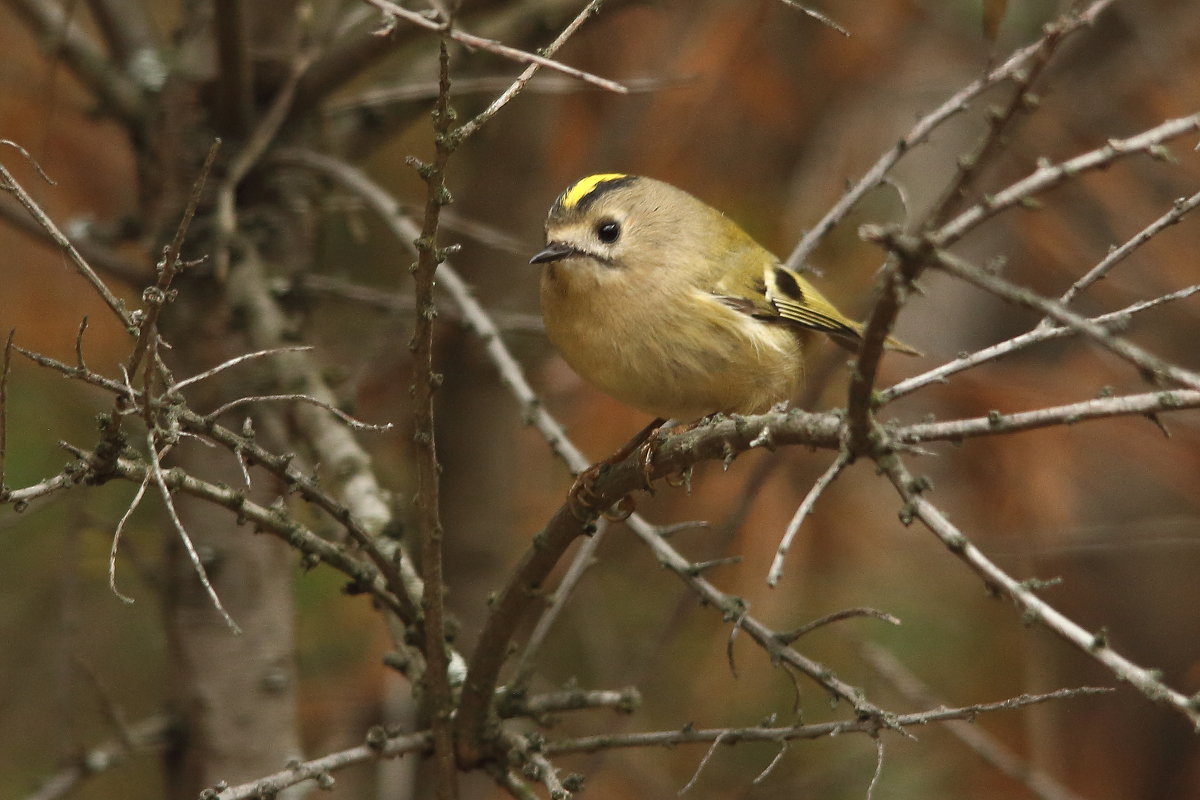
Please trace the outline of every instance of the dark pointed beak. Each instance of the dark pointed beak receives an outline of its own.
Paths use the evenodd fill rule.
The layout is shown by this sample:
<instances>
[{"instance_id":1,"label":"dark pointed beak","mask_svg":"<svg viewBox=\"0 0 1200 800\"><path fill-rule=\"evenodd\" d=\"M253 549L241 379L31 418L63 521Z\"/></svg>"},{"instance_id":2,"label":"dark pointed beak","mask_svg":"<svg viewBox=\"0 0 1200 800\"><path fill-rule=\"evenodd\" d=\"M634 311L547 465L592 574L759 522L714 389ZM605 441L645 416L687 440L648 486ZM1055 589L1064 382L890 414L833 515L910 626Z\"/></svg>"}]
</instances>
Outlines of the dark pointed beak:
<instances>
[{"instance_id":1,"label":"dark pointed beak","mask_svg":"<svg viewBox=\"0 0 1200 800\"><path fill-rule=\"evenodd\" d=\"M577 252L573 247L561 242L549 242L546 247L531 258L529 264L535 264L546 263L560 260L576 254Z\"/></svg>"}]
</instances>

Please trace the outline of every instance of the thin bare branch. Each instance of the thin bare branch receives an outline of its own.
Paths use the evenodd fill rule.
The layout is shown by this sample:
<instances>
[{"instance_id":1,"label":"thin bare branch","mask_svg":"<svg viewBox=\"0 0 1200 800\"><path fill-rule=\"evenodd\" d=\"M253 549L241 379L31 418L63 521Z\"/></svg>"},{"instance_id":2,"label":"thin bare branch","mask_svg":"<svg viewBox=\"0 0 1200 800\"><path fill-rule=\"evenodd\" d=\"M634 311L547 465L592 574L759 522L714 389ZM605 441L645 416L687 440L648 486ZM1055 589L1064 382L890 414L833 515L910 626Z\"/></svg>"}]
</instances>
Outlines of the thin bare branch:
<instances>
[{"instance_id":1,"label":"thin bare branch","mask_svg":"<svg viewBox=\"0 0 1200 800\"><path fill-rule=\"evenodd\" d=\"M785 4L797 10L831 28L844 36L848 37L851 35L848 30L823 13L809 7L794 0L780 0Z\"/></svg>"},{"instance_id":2,"label":"thin bare branch","mask_svg":"<svg viewBox=\"0 0 1200 800\"><path fill-rule=\"evenodd\" d=\"M936 422L915 423L899 427L893 432L895 441L904 444L913 444L946 441L954 442L973 437L1007 434L1053 426L1072 425L1080 422L1126 416L1144 416L1200 407L1200 390L1186 389L1170 389L1160 391L1100 398L1064 405L1044 407L1028 411L1008 414L993 411L982 417Z\"/></svg>"},{"instance_id":3,"label":"thin bare branch","mask_svg":"<svg viewBox=\"0 0 1200 800\"><path fill-rule=\"evenodd\" d=\"M554 70L597 86L608 91L623 94L628 92L627 88L621 84L569 66L545 57L513 48L496 41L471 34L398 5L387 0L366 0L389 17L397 18L447 37L468 47L487 51L518 62L537 65Z\"/></svg>"},{"instance_id":4,"label":"thin bare branch","mask_svg":"<svg viewBox=\"0 0 1200 800\"><path fill-rule=\"evenodd\" d=\"M453 716L455 709L453 682L457 686L462 676L452 679L448 672L450 664L446 635L443 529L440 515L441 487L437 447L434 400L443 378L434 371L434 322L437 316L434 289L436 274L446 255L439 242L441 210L451 202L446 183L447 166L454 149L451 133L454 115L450 106L450 59L447 39L439 40L439 93L432 116L435 155L433 161L417 168L426 186L426 199L420 235L416 240L417 258L412 271L417 312L410 347L414 372L412 383L412 417L416 467L415 518L421 559L423 630L423 650L428 667L424 676L424 699L434 741L434 792L438 800L455 800L458 796L458 770ZM546 782L554 780L552 772Z\"/></svg>"},{"instance_id":5,"label":"thin bare branch","mask_svg":"<svg viewBox=\"0 0 1200 800\"><path fill-rule=\"evenodd\" d=\"M1069 287L1058 300L1063 305L1069 305L1079 293L1102 278L1115 266L1151 239L1167 228L1177 223L1191 211L1200 205L1200 191L1190 197L1177 199L1170 209L1120 246L1110 251L1106 257ZM1055 324L1049 319L1043 319L1038 327L1050 327Z\"/></svg>"},{"instance_id":6,"label":"thin bare branch","mask_svg":"<svg viewBox=\"0 0 1200 800\"><path fill-rule=\"evenodd\" d=\"M431 750L432 740L429 731L400 735L390 735L382 728L372 728L368 735L366 744L307 761L296 761L281 771L247 783L221 789L213 794L214 800L253 800L274 795L287 788L309 780L316 781L319 787L333 788L332 772L351 766L370 761L407 755L425 755Z\"/></svg>"},{"instance_id":7,"label":"thin bare branch","mask_svg":"<svg viewBox=\"0 0 1200 800\"><path fill-rule=\"evenodd\" d=\"M555 800L569 800L574 795L568 791L558 777L558 771L543 752L540 743L535 744L530 737L511 731L503 734L503 743L508 753L508 757L523 764L523 775L537 781L545 786L549 797Z\"/></svg>"},{"instance_id":8,"label":"thin bare branch","mask_svg":"<svg viewBox=\"0 0 1200 800\"><path fill-rule=\"evenodd\" d=\"M515 97L524 90L526 86L544 64L532 61L526 68L487 108L455 131L456 138L461 141L473 135ZM542 53L545 58L550 58L561 48L588 19L598 13L604 0L590 0L587 4ZM628 88L620 85L619 89L608 88L622 92L629 92Z\"/></svg>"},{"instance_id":9,"label":"thin bare branch","mask_svg":"<svg viewBox=\"0 0 1200 800\"><path fill-rule=\"evenodd\" d=\"M750 783L757 785L761 784L774 770L782 760L788 750L788 742L781 742L776 754L768 764Z\"/></svg>"},{"instance_id":10,"label":"thin bare branch","mask_svg":"<svg viewBox=\"0 0 1200 800\"><path fill-rule=\"evenodd\" d=\"M1190 698L1164 684L1158 672L1138 665L1113 650L1102 633L1088 632L1035 594L1025 583L1010 576L984 555L940 510L924 497L922 489L926 484L915 479L898 456L879 460L880 466L891 480L905 503L904 518L920 520L947 548L973 571L990 587L1010 599L1022 613L1022 618L1028 622L1040 624L1107 669L1121 681L1129 684L1149 699L1183 714L1200 732L1200 707Z\"/></svg>"},{"instance_id":11,"label":"thin bare branch","mask_svg":"<svg viewBox=\"0 0 1200 800\"><path fill-rule=\"evenodd\" d=\"M730 735L730 731L722 731L713 738L711 745L704 755L690 779L677 793L678 796L682 796L692 789L699 779L700 775L711 759L715 752L717 747Z\"/></svg>"},{"instance_id":12,"label":"thin bare branch","mask_svg":"<svg viewBox=\"0 0 1200 800\"><path fill-rule=\"evenodd\" d=\"M485 765L485 770L490 773L498 786L516 800L540 800L538 794L531 789L513 769L493 764Z\"/></svg>"},{"instance_id":13,"label":"thin bare branch","mask_svg":"<svg viewBox=\"0 0 1200 800\"><path fill-rule=\"evenodd\" d=\"M1044 326L1040 324L1032 330L991 346L969 353L926 372L903 380L878 394L880 406L933 383L946 381L951 375L1009 355L1035 344L1080 334L1078 330L1072 327L1056 325ZM1156 298L1138 302L1116 311L1090 318L1091 322L1106 328L1125 324L1133 315L1166 303L1190 297L1200 291L1200 285L1194 285Z\"/></svg>"},{"instance_id":14,"label":"thin bare branch","mask_svg":"<svg viewBox=\"0 0 1200 800\"><path fill-rule=\"evenodd\" d=\"M848 447L852 453L861 453L869 447L876 377L887 339L903 306L925 265L917 259L896 259L890 254L885 264L879 294L862 332L862 341L854 366L847 401L849 428ZM1027 91L1041 73L1064 38L1066 25L1048 25L1026 68L1013 73L1010 97L1005 107L987 117L988 127L973 153L959 160L955 174L922 220L908 220L907 229L921 231L941 225L952 210L964 201L981 168L1002 151L1003 134L1028 104Z\"/></svg>"},{"instance_id":15,"label":"thin bare branch","mask_svg":"<svg viewBox=\"0 0 1200 800\"><path fill-rule=\"evenodd\" d=\"M153 430L146 433L149 467L148 478L153 480L160 492L166 510L174 528L182 542L197 576L209 597L214 607L220 614L233 633L241 635L242 631L225 608L210 581L203 563L177 513L174 502L163 472Z\"/></svg>"},{"instance_id":16,"label":"thin bare branch","mask_svg":"<svg viewBox=\"0 0 1200 800\"><path fill-rule=\"evenodd\" d=\"M609 527L608 521L603 519L597 522L595 531L584 542L579 549L534 627L516 664L513 677L509 683L509 689L519 691L527 687L536 665L536 660L546 638L587 569L595 563L597 551Z\"/></svg>"},{"instance_id":17,"label":"thin bare branch","mask_svg":"<svg viewBox=\"0 0 1200 800\"><path fill-rule=\"evenodd\" d=\"M944 249L934 240L908 236L870 226L864 226L863 235L867 240L878 242L907 261L919 261L947 272L1012 303L1036 310L1059 323L1075 329L1114 354L1136 366L1146 374L1171 380L1194 389L1200 389L1200 374L1172 364L1125 340L1110 333L1104 326L1065 308L1060 304L984 271ZM1200 115L1196 119L1200 124Z\"/></svg>"},{"instance_id":18,"label":"thin bare branch","mask_svg":"<svg viewBox=\"0 0 1200 800\"><path fill-rule=\"evenodd\" d=\"M778 546L767 576L767 584L773 587L777 585L782 577L785 556L789 549L804 520L811 512L817 500L824 491L850 462L848 453L843 452L839 454L832 464L817 480L806 495L790 521Z\"/></svg>"},{"instance_id":19,"label":"thin bare branch","mask_svg":"<svg viewBox=\"0 0 1200 800\"><path fill-rule=\"evenodd\" d=\"M558 712L582 710L610 709L623 713L632 713L642 702L641 694L636 687L631 686L620 690L589 690L571 689L528 696L523 694L506 692L498 704L497 712L502 718L521 717L535 718Z\"/></svg>"},{"instance_id":20,"label":"thin bare branch","mask_svg":"<svg viewBox=\"0 0 1200 800\"><path fill-rule=\"evenodd\" d=\"M866 800L872 800L875 789L881 777L885 752L883 739L880 737L875 737L876 757L876 767L866 792Z\"/></svg>"},{"instance_id":21,"label":"thin bare branch","mask_svg":"<svg viewBox=\"0 0 1200 800\"><path fill-rule=\"evenodd\" d=\"M807 634L819 628L842 620L865 617L880 620L892 625L900 626L900 619L892 615L873 608L860 607L843 610L826 615L789 631L777 634L777 639L786 644L791 644Z\"/></svg>"},{"instance_id":22,"label":"thin bare branch","mask_svg":"<svg viewBox=\"0 0 1200 800\"><path fill-rule=\"evenodd\" d=\"M231 358L212 368L201 372L175 383L167 391L173 395L188 386L213 377L223 371L251 360L282 353L297 352L310 352L314 350L313 346L304 345L270 348L244 354Z\"/></svg>"},{"instance_id":23,"label":"thin bare branch","mask_svg":"<svg viewBox=\"0 0 1200 800\"><path fill-rule=\"evenodd\" d=\"M625 734L599 735L546 742L545 752L552 756L573 753L587 753L621 748L672 747L682 744L722 742L731 745L747 742L776 742L824 738L850 733L877 735L894 726L870 717L850 720L784 727L764 727L700 729L688 727L678 730ZM1024 694L1001 701L954 708L937 708L926 711L894 716L890 721L897 728L902 729L951 720L971 720L983 714L1006 710L1015 710L1047 702L1110 693L1111 688L1079 687L1038 694Z\"/></svg>"},{"instance_id":24,"label":"thin bare branch","mask_svg":"<svg viewBox=\"0 0 1200 800\"><path fill-rule=\"evenodd\" d=\"M935 129L950 118L966 110L971 102L988 89L1012 77L1050 46L1093 23L1115 0L1096 0L1084 10L1068 14L1053 23L1060 31L1052 42L1045 37L1017 51L1003 63L955 93L936 109L925 116L868 170L811 229L806 232L786 260L786 266L793 269L801 269L807 259L832 229L844 219L863 197L883 183L896 163L915 147L924 142Z\"/></svg>"},{"instance_id":25,"label":"thin bare branch","mask_svg":"<svg viewBox=\"0 0 1200 800\"><path fill-rule=\"evenodd\" d=\"M33 501L53 494L62 490L71 488L79 482L72 476L64 473L60 474L23 488L10 489L2 500L6 503L12 505L16 513L23 513Z\"/></svg>"},{"instance_id":26,"label":"thin bare branch","mask_svg":"<svg viewBox=\"0 0 1200 800\"><path fill-rule=\"evenodd\" d=\"M360 94L341 100L330 101L322 110L327 117L370 110L378 111L394 105L435 99L437 94L437 82L415 81L397 85L365 90ZM523 92L551 95L572 94L584 91L597 91L596 87L562 75L537 74L525 84ZM515 80L508 77L459 78L454 85L455 97L473 94L501 92L511 89ZM650 93L681 86L695 80L688 77L635 77L621 80L629 94Z\"/></svg>"},{"instance_id":27,"label":"thin bare branch","mask_svg":"<svg viewBox=\"0 0 1200 800\"><path fill-rule=\"evenodd\" d=\"M108 577L110 590L118 599L127 604L133 604L135 599L121 592L116 586L116 566L119 544L126 524L140 504L152 476L148 475L140 483L134 497L130 501L118 522L113 534L108 563Z\"/></svg>"},{"instance_id":28,"label":"thin bare branch","mask_svg":"<svg viewBox=\"0 0 1200 800\"><path fill-rule=\"evenodd\" d=\"M1042 800L1085 800L1081 796L1072 791L1050 775L1010 749L1000 740L972 721L964 720L952 720L946 722L945 729L978 755L982 760L1003 774L1027 787L1029 791ZM891 653L880 646L864 641L859 648L876 672L888 680L908 701L927 707L942 705L931 689L926 685Z\"/></svg>"},{"instance_id":29,"label":"thin bare branch","mask_svg":"<svg viewBox=\"0 0 1200 800\"><path fill-rule=\"evenodd\" d=\"M200 203L206 183L221 145L220 138L214 140L210 146L171 242L164 252L163 259L157 267L158 274L155 286L148 289L142 294L146 307L134 323L137 329L137 339L123 369L131 376L136 374L146 352L158 338L158 320L163 308L171 299L171 285L181 268L181 254L182 246Z\"/></svg>"},{"instance_id":30,"label":"thin bare branch","mask_svg":"<svg viewBox=\"0 0 1200 800\"><path fill-rule=\"evenodd\" d=\"M0 163L0 177L4 178L0 186L0 190L12 193L31 216L47 234L67 255L76 269L92 286L121 322L127 330L133 327L132 320L123 302L114 295L79 252L32 197L4 166ZM3 139L3 143L16 148L28 158L28 154L18 145ZM44 175L39 165L38 170Z\"/></svg>"},{"instance_id":31,"label":"thin bare branch","mask_svg":"<svg viewBox=\"0 0 1200 800\"><path fill-rule=\"evenodd\" d=\"M328 540L276 509L263 506L248 499L244 492L202 480L177 469L159 471L159 475L170 491L180 491L229 510L239 518L251 522L256 528L273 535L311 557L314 563L326 563L348 576L356 590L369 592L390 610L403 618L412 619L412 609L390 592L388 584L378 568L362 561L340 544ZM119 457L112 464L111 476L138 483L155 478L153 469L143 461ZM60 476L69 486L86 476L98 460L95 453L71 446L65 445L80 461L69 475ZM260 451L259 455L266 466L270 456ZM304 492L303 482L296 482L297 489ZM319 499L319 494L311 493L307 496ZM349 515L342 512L340 519L346 520Z\"/></svg>"},{"instance_id":32,"label":"thin bare branch","mask_svg":"<svg viewBox=\"0 0 1200 800\"><path fill-rule=\"evenodd\" d=\"M265 402L304 402L325 409L353 430L375 432L386 432L394 428L394 423L375 424L362 422L347 414L329 403L308 395L297 394L246 396L228 402L206 415L209 419L216 419L232 410L248 405ZM297 350L304 350L312 348L293 348Z\"/></svg>"},{"instance_id":33,"label":"thin bare branch","mask_svg":"<svg viewBox=\"0 0 1200 800\"><path fill-rule=\"evenodd\" d=\"M300 285L305 289L361 304L382 311L415 313L415 302L412 295L380 289L325 275L307 274L298 278ZM539 314L491 310L491 316L499 331L544 332L544 325ZM466 326L467 322L457 305L450 304L441 311L441 315Z\"/></svg>"},{"instance_id":34,"label":"thin bare branch","mask_svg":"<svg viewBox=\"0 0 1200 800\"><path fill-rule=\"evenodd\" d=\"M728 620L737 620L738 627L746 631L773 660L790 665L810 678L833 696L850 704L860 716L884 719L889 715L866 699L861 690L839 679L828 667L809 658L780 642L778 633L747 612L740 599L721 591L705 578L690 571L690 562L669 545L658 533L656 528L634 514L625 522L651 550L661 564L676 574L706 605L711 607Z\"/></svg>"},{"instance_id":35,"label":"thin bare branch","mask_svg":"<svg viewBox=\"0 0 1200 800\"><path fill-rule=\"evenodd\" d=\"M132 285L143 285L152 274L150 269L89 238L76 235L73 243L83 259L100 273ZM14 229L34 239L42 244L59 245L55 237L15 201L4 199L0 204L0 217Z\"/></svg>"},{"instance_id":36,"label":"thin bare branch","mask_svg":"<svg viewBox=\"0 0 1200 800\"><path fill-rule=\"evenodd\" d=\"M984 168L1007 149L1006 134L1021 113L1033 110L1039 107L1029 89L1036 83L1064 38L1064 28L1058 25L1051 25L1045 28L1038 47L1024 67L1011 75L1011 86L1005 88L1009 96L1004 108L991 108L985 116L986 130L972 152L957 159L954 177L947 182L941 193L921 220L910 220L910 229L931 229L943 224L952 212L964 203Z\"/></svg>"},{"instance_id":37,"label":"thin bare branch","mask_svg":"<svg viewBox=\"0 0 1200 800\"><path fill-rule=\"evenodd\" d=\"M1081 173L1105 168L1121 158L1137 154L1146 154L1164 161L1169 155L1163 148L1164 143L1184 135L1200 130L1200 112L1188 116L1169 120L1138 134L1122 139L1111 139L1103 146L1057 164L1043 160L1033 173L1001 190L988 195L930 234L930 239L939 247L949 247L983 222L1004 211L1028 203L1035 196L1075 178Z\"/></svg>"},{"instance_id":38,"label":"thin bare branch","mask_svg":"<svg viewBox=\"0 0 1200 800\"><path fill-rule=\"evenodd\" d=\"M680 730L581 737L547 742L541 747L547 756L635 747L673 747L681 744L722 742L729 745L747 742L784 742L832 737L845 733L877 734L886 729L877 719L862 719L784 727L762 727L707 729L684 728ZM392 734L380 728L374 728L367 734L368 743L304 762L295 762L282 771L255 781L223 789L215 793L216 800L246 800L271 794L308 780L320 780L321 776L329 776L325 783L331 785L332 772L367 761L404 755L426 755L432 750L432 735L427 731L401 735ZM896 723L903 727L914 727L953 720L972 720L982 714L1019 709L1047 702L1108 693L1112 689L1081 687L1038 694L1024 694L1003 701L952 708L940 708L896 716Z\"/></svg>"}]
</instances>

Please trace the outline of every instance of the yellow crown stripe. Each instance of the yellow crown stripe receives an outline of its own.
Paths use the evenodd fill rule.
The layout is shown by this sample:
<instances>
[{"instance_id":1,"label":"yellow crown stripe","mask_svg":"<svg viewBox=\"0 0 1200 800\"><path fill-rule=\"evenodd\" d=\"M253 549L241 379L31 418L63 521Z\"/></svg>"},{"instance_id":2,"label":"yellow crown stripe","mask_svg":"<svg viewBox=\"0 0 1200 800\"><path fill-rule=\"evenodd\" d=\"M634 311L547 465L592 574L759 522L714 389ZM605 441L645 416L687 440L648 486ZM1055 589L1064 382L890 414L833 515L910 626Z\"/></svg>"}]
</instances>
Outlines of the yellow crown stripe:
<instances>
[{"instance_id":1,"label":"yellow crown stripe","mask_svg":"<svg viewBox=\"0 0 1200 800\"><path fill-rule=\"evenodd\" d=\"M622 179L628 176L621 173L603 173L589 176L580 180L563 192L559 202L562 208L569 210L573 208L599 185L609 181Z\"/></svg>"}]
</instances>

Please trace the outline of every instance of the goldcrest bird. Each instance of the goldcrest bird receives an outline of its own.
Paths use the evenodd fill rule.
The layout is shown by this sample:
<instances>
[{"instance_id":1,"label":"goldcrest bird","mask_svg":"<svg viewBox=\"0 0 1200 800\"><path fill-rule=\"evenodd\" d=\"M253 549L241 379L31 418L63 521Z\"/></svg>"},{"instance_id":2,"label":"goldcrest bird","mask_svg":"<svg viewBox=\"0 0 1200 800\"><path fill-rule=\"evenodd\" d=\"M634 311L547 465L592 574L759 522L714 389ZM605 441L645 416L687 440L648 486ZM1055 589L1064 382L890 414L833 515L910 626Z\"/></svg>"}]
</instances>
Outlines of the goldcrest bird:
<instances>
[{"instance_id":1,"label":"goldcrest bird","mask_svg":"<svg viewBox=\"0 0 1200 800\"><path fill-rule=\"evenodd\" d=\"M655 417L687 422L719 412L743 414L760 413L795 396L803 381L805 351L821 333L857 352L863 326L844 315L803 277L790 270L725 215L677 187L646 177L607 172L586 177L570 185L553 203L546 222L546 245L529 263L542 264L540 299L547 335L574 371L619 401ZM887 347L917 355L917 351L889 337Z\"/></svg>"}]
</instances>

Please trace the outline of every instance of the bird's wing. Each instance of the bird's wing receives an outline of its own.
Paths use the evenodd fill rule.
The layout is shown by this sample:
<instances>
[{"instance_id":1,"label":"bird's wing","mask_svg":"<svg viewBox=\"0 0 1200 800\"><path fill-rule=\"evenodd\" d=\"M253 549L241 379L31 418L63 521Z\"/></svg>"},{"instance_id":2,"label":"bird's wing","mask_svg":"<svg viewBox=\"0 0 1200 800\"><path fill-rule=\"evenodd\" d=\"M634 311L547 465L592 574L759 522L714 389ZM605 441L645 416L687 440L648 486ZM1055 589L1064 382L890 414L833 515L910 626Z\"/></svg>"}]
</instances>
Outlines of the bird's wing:
<instances>
[{"instance_id":1,"label":"bird's wing","mask_svg":"<svg viewBox=\"0 0 1200 800\"><path fill-rule=\"evenodd\" d=\"M810 329L833 335L856 337L859 331L857 324L847 318L810 284L794 273L778 265L770 265L758 274L750 271L726 274L718 282L713 292L723 302L736 310L767 321L789 322Z\"/></svg>"},{"instance_id":2,"label":"bird's wing","mask_svg":"<svg viewBox=\"0 0 1200 800\"><path fill-rule=\"evenodd\" d=\"M795 273L777 264L766 267L760 276L742 274L725 276L718 282L714 294L727 305L739 311L764 320L788 323L829 335L834 341L856 353L861 340L862 326L844 315L810 283ZM919 356L920 352L889 336L885 343L886 348Z\"/></svg>"},{"instance_id":3,"label":"bird's wing","mask_svg":"<svg viewBox=\"0 0 1200 800\"><path fill-rule=\"evenodd\" d=\"M781 266L771 266L764 271L765 295L766 299L777 315L783 319L796 323L804 327L838 337L859 338L861 327L842 313L813 286L801 277Z\"/></svg>"}]
</instances>

